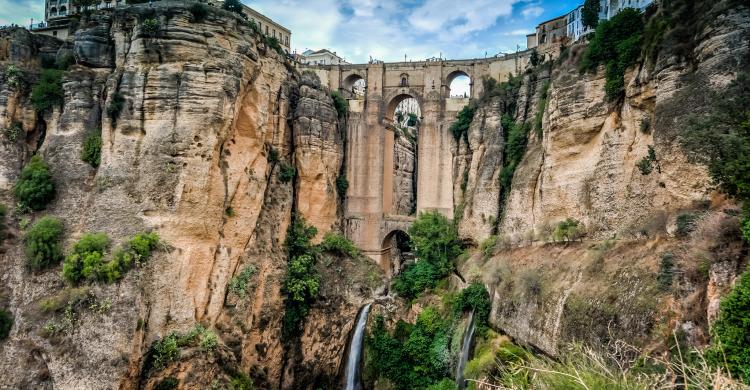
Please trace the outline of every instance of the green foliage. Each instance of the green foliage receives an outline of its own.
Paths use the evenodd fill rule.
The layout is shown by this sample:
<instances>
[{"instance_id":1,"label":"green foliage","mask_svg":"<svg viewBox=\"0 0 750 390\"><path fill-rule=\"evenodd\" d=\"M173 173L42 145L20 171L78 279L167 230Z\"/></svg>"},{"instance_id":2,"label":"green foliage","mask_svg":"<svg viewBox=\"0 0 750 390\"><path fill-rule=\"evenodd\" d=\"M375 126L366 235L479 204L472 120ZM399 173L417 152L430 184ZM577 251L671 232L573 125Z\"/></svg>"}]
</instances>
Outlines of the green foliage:
<instances>
[{"instance_id":1,"label":"green foliage","mask_svg":"<svg viewBox=\"0 0 750 390\"><path fill-rule=\"evenodd\" d=\"M167 377L160 381L153 389L156 390L172 390L177 389L179 385L179 381L177 378L173 377Z\"/></svg>"},{"instance_id":2,"label":"green foliage","mask_svg":"<svg viewBox=\"0 0 750 390\"><path fill-rule=\"evenodd\" d=\"M548 92L550 87L550 82L546 81L542 87L541 96L538 105L538 110L535 116L535 130L537 138L541 138L543 134L543 118L546 111L547 107ZM525 150L525 144L524 147Z\"/></svg>"},{"instance_id":3,"label":"green foliage","mask_svg":"<svg viewBox=\"0 0 750 390\"><path fill-rule=\"evenodd\" d=\"M87 233L74 246L72 252L65 259L63 267L63 278L72 284L76 284L86 281L90 282L97 281L112 283L121 279L125 273L137 263L139 264L147 260L160 241L157 233L138 233L120 247L115 250L107 262L105 258L110 241L105 233Z\"/></svg>"},{"instance_id":4,"label":"green foliage","mask_svg":"<svg viewBox=\"0 0 750 390\"><path fill-rule=\"evenodd\" d=\"M750 383L750 332L747 331L750 327L750 269L740 276L731 292L721 300L719 317L714 323L712 329L713 333L712 348L707 355L707 359L715 366L725 368L735 377L742 379L746 383Z\"/></svg>"},{"instance_id":5,"label":"green foliage","mask_svg":"<svg viewBox=\"0 0 750 390\"><path fill-rule=\"evenodd\" d=\"M750 243L750 218L745 217L743 220L741 228L742 234L743 239L747 242Z\"/></svg>"},{"instance_id":6,"label":"green foliage","mask_svg":"<svg viewBox=\"0 0 750 390\"><path fill-rule=\"evenodd\" d=\"M55 65L57 69L62 70L67 70L76 63L75 57L73 53L68 51L60 55L55 59Z\"/></svg>"},{"instance_id":7,"label":"green foliage","mask_svg":"<svg viewBox=\"0 0 750 390\"><path fill-rule=\"evenodd\" d=\"M426 388L426 390L454 390L457 388L456 384L453 380L449 379L443 379L443 380L435 384L431 385Z\"/></svg>"},{"instance_id":8,"label":"green foliage","mask_svg":"<svg viewBox=\"0 0 750 390\"><path fill-rule=\"evenodd\" d=\"M719 92L713 93L709 101L713 102L706 115L695 117L681 133L681 141L683 148L693 160L707 165L711 177L725 193L742 201L750 200L750 159L746 156L750 156L750 73L744 71L726 88Z\"/></svg>"},{"instance_id":9,"label":"green foliage","mask_svg":"<svg viewBox=\"0 0 750 390\"><path fill-rule=\"evenodd\" d=\"M251 390L255 389L254 385L252 381L246 374L242 373L238 373L232 376L229 385L229 390Z\"/></svg>"},{"instance_id":10,"label":"green foliage","mask_svg":"<svg viewBox=\"0 0 750 390\"><path fill-rule=\"evenodd\" d=\"M37 112L41 113L50 109L56 106L61 106L64 100L64 92L62 86L62 79L63 71L52 69L43 69L37 84L32 89L30 98L33 106Z\"/></svg>"},{"instance_id":11,"label":"green foliage","mask_svg":"<svg viewBox=\"0 0 750 390\"><path fill-rule=\"evenodd\" d=\"M12 90L16 91L20 90L24 87L26 82L25 79L24 72L13 63L6 68L4 72L5 84Z\"/></svg>"},{"instance_id":12,"label":"green foliage","mask_svg":"<svg viewBox=\"0 0 750 390\"><path fill-rule=\"evenodd\" d=\"M279 162L280 161L279 154L278 150L272 147L272 146L268 148L270 149L269 150L267 159L269 163L274 164Z\"/></svg>"},{"instance_id":13,"label":"green foliage","mask_svg":"<svg viewBox=\"0 0 750 390\"><path fill-rule=\"evenodd\" d=\"M228 291L242 298L246 296L247 291L249 288L249 284L252 277L255 274L256 270L255 266L251 265L247 265L239 274L231 279L229 284Z\"/></svg>"},{"instance_id":14,"label":"green foliage","mask_svg":"<svg viewBox=\"0 0 750 390\"><path fill-rule=\"evenodd\" d=\"M9 312L4 309L0 309L0 340L4 340L9 336L14 320L12 316Z\"/></svg>"},{"instance_id":15,"label":"green foliage","mask_svg":"<svg viewBox=\"0 0 750 390\"><path fill-rule=\"evenodd\" d=\"M533 67L535 67L542 63L543 59L539 54L537 50L533 49L531 54L530 57L530 62Z\"/></svg>"},{"instance_id":16,"label":"green foliage","mask_svg":"<svg viewBox=\"0 0 750 390\"><path fill-rule=\"evenodd\" d=\"M529 124L521 124L515 123L510 115L504 114L501 120L506 141L503 154L504 162L499 177L501 189L501 196L503 201L507 200L516 168L521 161L525 153L527 145L530 128Z\"/></svg>"},{"instance_id":17,"label":"green foliage","mask_svg":"<svg viewBox=\"0 0 750 390\"><path fill-rule=\"evenodd\" d=\"M347 176L341 175L343 176L338 176L336 180L336 187L338 195L342 198L346 196L348 188L349 188L349 183L346 177Z\"/></svg>"},{"instance_id":18,"label":"green foliage","mask_svg":"<svg viewBox=\"0 0 750 390\"><path fill-rule=\"evenodd\" d=\"M161 27L161 24L158 18L148 18L142 21L141 27L141 31L147 36L154 37L158 34Z\"/></svg>"},{"instance_id":19,"label":"green foliage","mask_svg":"<svg viewBox=\"0 0 750 390\"><path fill-rule=\"evenodd\" d=\"M23 135L24 131L20 122L11 122L10 126L2 129L2 134L6 141L12 144L17 142L19 138Z\"/></svg>"},{"instance_id":20,"label":"green foliage","mask_svg":"<svg viewBox=\"0 0 750 390\"><path fill-rule=\"evenodd\" d=\"M238 0L225 0L222 5L222 9L242 15L244 15L243 10L242 3Z\"/></svg>"},{"instance_id":21,"label":"green foliage","mask_svg":"<svg viewBox=\"0 0 750 390\"><path fill-rule=\"evenodd\" d=\"M331 92L331 96L333 100L334 107L336 110L339 118L343 117L347 114L349 106L347 99L342 96L338 91Z\"/></svg>"},{"instance_id":22,"label":"green foliage","mask_svg":"<svg viewBox=\"0 0 750 390\"><path fill-rule=\"evenodd\" d=\"M474 318L477 334L484 335L488 328L488 323L491 306L491 302L489 293L483 284L475 282L460 292L454 304L454 313L459 314L468 310L474 310Z\"/></svg>"},{"instance_id":23,"label":"green foliage","mask_svg":"<svg viewBox=\"0 0 750 390\"><path fill-rule=\"evenodd\" d=\"M582 238L585 233L585 228L581 222L575 219L571 218L567 218L567 219L558 223L555 228L553 232L553 239L556 241L563 241L568 242L576 240Z\"/></svg>"},{"instance_id":24,"label":"green foliage","mask_svg":"<svg viewBox=\"0 0 750 390\"><path fill-rule=\"evenodd\" d=\"M479 249L485 258L491 257L494 253L498 240L498 235L491 235L485 240L481 243Z\"/></svg>"},{"instance_id":25,"label":"green foliage","mask_svg":"<svg viewBox=\"0 0 750 390\"><path fill-rule=\"evenodd\" d=\"M20 177L14 187L14 193L17 201L20 208L38 211L43 209L51 202L55 195L55 184L49 171L49 167L39 155L34 155L22 171Z\"/></svg>"},{"instance_id":26,"label":"green foliage","mask_svg":"<svg viewBox=\"0 0 750 390\"><path fill-rule=\"evenodd\" d=\"M599 14L601 10L601 4L600 0L585 0L581 13L582 18L582 22L585 28L597 28L599 21Z\"/></svg>"},{"instance_id":27,"label":"green foliage","mask_svg":"<svg viewBox=\"0 0 750 390\"><path fill-rule=\"evenodd\" d=\"M456 119L451 125L450 129L455 139L458 140L462 137L468 137L468 131L474 116L477 108L475 104L470 103L463 108L457 115Z\"/></svg>"},{"instance_id":28,"label":"green foliage","mask_svg":"<svg viewBox=\"0 0 750 390\"><path fill-rule=\"evenodd\" d=\"M156 342L152 345L150 353L151 361L151 367L157 370L165 369L171 362L175 361L179 358L180 352L177 341L178 337L177 333L171 333L166 337Z\"/></svg>"},{"instance_id":29,"label":"green foliage","mask_svg":"<svg viewBox=\"0 0 750 390\"><path fill-rule=\"evenodd\" d=\"M298 332L302 323L308 314L310 306L317 298L320 286L320 276L315 267L317 252L310 242L317 235L317 229L312 226L307 226L302 216L295 215L288 230L285 245L289 258L287 272L280 291L285 297L285 311L283 319L282 337L287 340L292 339Z\"/></svg>"},{"instance_id":30,"label":"green foliage","mask_svg":"<svg viewBox=\"0 0 750 390\"><path fill-rule=\"evenodd\" d=\"M193 22L203 22L208 15L209 11L208 7L204 4L195 2L187 9L191 14Z\"/></svg>"},{"instance_id":31,"label":"green foliage","mask_svg":"<svg viewBox=\"0 0 750 390\"><path fill-rule=\"evenodd\" d=\"M328 252L337 252L342 255L348 256L352 258L356 258L360 256L360 251L353 242L340 233L329 232L324 235L322 242L319 244L319 248L323 251Z\"/></svg>"},{"instance_id":32,"label":"green foliage","mask_svg":"<svg viewBox=\"0 0 750 390\"><path fill-rule=\"evenodd\" d=\"M113 126L117 122L124 107L125 100L123 95L118 92L113 95L110 103L107 109L107 113L113 123Z\"/></svg>"},{"instance_id":33,"label":"green foliage","mask_svg":"<svg viewBox=\"0 0 750 390\"><path fill-rule=\"evenodd\" d=\"M281 45L278 39L275 37L268 36L264 36L263 39L264 44L268 47L276 51L279 55L284 56L285 54L284 50Z\"/></svg>"},{"instance_id":34,"label":"green foliage","mask_svg":"<svg viewBox=\"0 0 750 390\"><path fill-rule=\"evenodd\" d=\"M295 178L296 174L296 169L290 165L285 162L281 162L278 175L278 179L283 183L287 183L291 181Z\"/></svg>"},{"instance_id":35,"label":"green foliage","mask_svg":"<svg viewBox=\"0 0 750 390\"><path fill-rule=\"evenodd\" d=\"M676 219L676 232L679 237L684 237L691 233L695 228L695 224L699 217L695 214L691 213L684 213L679 215Z\"/></svg>"},{"instance_id":36,"label":"green foliage","mask_svg":"<svg viewBox=\"0 0 750 390\"><path fill-rule=\"evenodd\" d=\"M661 259L660 263L659 272L657 276L657 280L659 287L663 291L667 291L671 288L673 281L675 271L674 256L671 252L666 252L661 255Z\"/></svg>"},{"instance_id":37,"label":"green foliage","mask_svg":"<svg viewBox=\"0 0 750 390\"><path fill-rule=\"evenodd\" d=\"M83 280L93 281L102 278L101 273L103 269L103 260L111 241L105 233L88 233L83 235L81 239L74 244L72 251L65 259L63 266L63 277L71 283L77 283Z\"/></svg>"},{"instance_id":38,"label":"green foliage","mask_svg":"<svg viewBox=\"0 0 750 390\"><path fill-rule=\"evenodd\" d=\"M86 162L95 168L99 166L101 161L101 153L102 145L101 130L97 130L97 131L89 133L84 140L82 148L81 157L82 161Z\"/></svg>"},{"instance_id":39,"label":"green foliage","mask_svg":"<svg viewBox=\"0 0 750 390\"><path fill-rule=\"evenodd\" d=\"M595 33L585 53L581 66L582 70L594 71L599 64L605 64L606 78L605 90L608 98L614 100L620 97L624 90L624 71L639 59L641 51L642 36L644 28L643 16L640 11L632 8L626 8L610 19L599 23Z\"/></svg>"},{"instance_id":40,"label":"green foliage","mask_svg":"<svg viewBox=\"0 0 750 390\"><path fill-rule=\"evenodd\" d=\"M661 170L656 154L654 147L650 144L648 147L648 155L640 160L636 165L642 175L648 175L653 172L655 166L660 174Z\"/></svg>"},{"instance_id":41,"label":"green foliage","mask_svg":"<svg viewBox=\"0 0 750 390\"><path fill-rule=\"evenodd\" d=\"M146 366L157 371L165 368L172 362L180 358L181 348L190 347L199 347L203 352L212 353L218 348L219 343L218 336L212 331L199 324L194 326L191 330L183 334L174 331L164 338L153 343L150 349Z\"/></svg>"},{"instance_id":42,"label":"green foliage","mask_svg":"<svg viewBox=\"0 0 750 390\"><path fill-rule=\"evenodd\" d=\"M454 259L462 252L461 243L455 225L439 212L435 211L420 214L409 231L415 255L420 261L411 265L394 279L393 288L398 294L407 299L412 299L418 296L424 290L435 287L439 281L450 274L454 269Z\"/></svg>"},{"instance_id":43,"label":"green foliage","mask_svg":"<svg viewBox=\"0 0 750 390\"><path fill-rule=\"evenodd\" d=\"M28 268L34 271L42 270L59 263L63 257L63 251L61 241L63 233L63 225L61 221L52 217L43 217L36 222L29 230L26 234L25 241L26 264Z\"/></svg>"}]
</instances>

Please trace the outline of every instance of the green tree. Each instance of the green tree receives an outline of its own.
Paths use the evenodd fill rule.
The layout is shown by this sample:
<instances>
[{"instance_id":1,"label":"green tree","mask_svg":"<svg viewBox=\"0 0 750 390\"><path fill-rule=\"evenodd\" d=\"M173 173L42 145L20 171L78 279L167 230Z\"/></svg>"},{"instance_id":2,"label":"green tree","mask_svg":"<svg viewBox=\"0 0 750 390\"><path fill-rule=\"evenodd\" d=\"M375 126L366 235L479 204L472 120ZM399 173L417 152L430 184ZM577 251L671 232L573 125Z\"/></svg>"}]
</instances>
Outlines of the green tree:
<instances>
[{"instance_id":1,"label":"green tree","mask_svg":"<svg viewBox=\"0 0 750 390\"><path fill-rule=\"evenodd\" d=\"M317 257L317 252L310 242L317 235L317 229L312 226L307 226L303 217L294 215L288 230L285 245L289 257L286 275L281 288L281 292L285 297L285 311L283 319L282 336L287 340L292 339L298 332L302 323L306 317L312 304L317 298L320 285L320 276L315 268Z\"/></svg>"},{"instance_id":2,"label":"green tree","mask_svg":"<svg viewBox=\"0 0 750 390\"><path fill-rule=\"evenodd\" d=\"M238 0L225 0L222 5L222 8L225 10L243 15L243 8L242 3Z\"/></svg>"},{"instance_id":3,"label":"green tree","mask_svg":"<svg viewBox=\"0 0 750 390\"><path fill-rule=\"evenodd\" d=\"M101 157L102 139L100 134L101 130L97 130L97 131L89 133L84 140L81 153L81 157L82 161L86 162L95 168L99 166L101 161Z\"/></svg>"},{"instance_id":4,"label":"green tree","mask_svg":"<svg viewBox=\"0 0 750 390\"><path fill-rule=\"evenodd\" d=\"M32 270L36 271L44 269L57 264L63 259L63 250L61 240L63 233L63 225L61 221L52 217L43 217L36 222L25 235L25 249L27 260L27 267Z\"/></svg>"},{"instance_id":5,"label":"green tree","mask_svg":"<svg viewBox=\"0 0 750 390\"><path fill-rule=\"evenodd\" d=\"M14 193L19 205L23 209L28 209L37 211L43 209L51 202L55 195L55 184L49 171L49 167L39 155L34 155L23 169L19 178L14 187Z\"/></svg>"},{"instance_id":6,"label":"green tree","mask_svg":"<svg viewBox=\"0 0 750 390\"><path fill-rule=\"evenodd\" d=\"M601 5L600 0L585 0L581 13L582 18L582 22L585 28L596 28L599 22L599 14L601 10Z\"/></svg>"},{"instance_id":7,"label":"green tree","mask_svg":"<svg viewBox=\"0 0 750 390\"><path fill-rule=\"evenodd\" d=\"M62 85L62 77L63 71L54 69L44 69L41 74L38 82L32 89L30 100L36 111L41 113L56 106L61 106L64 100L64 93Z\"/></svg>"},{"instance_id":8,"label":"green tree","mask_svg":"<svg viewBox=\"0 0 750 390\"><path fill-rule=\"evenodd\" d=\"M71 283L76 284L85 279L92 281L99 279L103 269L104 257L111 241L105 233L86 233L79 241L74 244L72 251L65 259L63 266L63 277Z\"/></svg>"},{"instance_id":9,"label":"green tree","mask_svg":"<svg viewBox=\"0 0 750 390\"><path fill-rule=\"evenodd\" d=\"M719 367L726 367L732 375L741 379L746 383L750 383L750 333L747 329L750 329L750 269L741 275L732 291L721 300L719 317L714 323L712 328L714 335L712 342L713 346L707 355L710 362Z\"/></svg>"}]
</instances>

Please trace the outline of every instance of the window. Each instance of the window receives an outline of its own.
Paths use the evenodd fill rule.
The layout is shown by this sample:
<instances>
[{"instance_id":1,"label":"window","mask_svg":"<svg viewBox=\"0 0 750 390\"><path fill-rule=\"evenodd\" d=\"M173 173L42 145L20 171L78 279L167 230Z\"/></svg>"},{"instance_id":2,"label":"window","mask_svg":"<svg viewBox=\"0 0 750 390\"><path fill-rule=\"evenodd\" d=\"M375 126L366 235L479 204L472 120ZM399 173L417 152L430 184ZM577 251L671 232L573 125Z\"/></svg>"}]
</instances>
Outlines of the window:
<instances>
[{"instance_id":1,"label":"window","mask_svg":"<svg viewBox=\"0 0 750 390\"><path fill-rule=\"evenodd\" d=\"M267 25L265 28L265 34L268 35L269 33L269 28Z\"/></svg>"}]
</instances>

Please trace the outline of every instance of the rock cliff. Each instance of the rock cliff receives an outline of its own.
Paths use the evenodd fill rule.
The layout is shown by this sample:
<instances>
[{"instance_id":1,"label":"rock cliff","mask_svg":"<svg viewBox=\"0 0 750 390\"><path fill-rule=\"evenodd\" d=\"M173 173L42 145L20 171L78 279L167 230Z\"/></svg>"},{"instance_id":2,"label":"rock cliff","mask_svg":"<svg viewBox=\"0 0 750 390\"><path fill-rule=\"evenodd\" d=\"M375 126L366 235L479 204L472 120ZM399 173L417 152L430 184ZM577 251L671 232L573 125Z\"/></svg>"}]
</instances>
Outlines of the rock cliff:
<instances>
[{"instance_id":1,"label":"rock cliff","mask_svg":"<svg viewBox=\"0 0 750 390\"><path fill-rule=\"evenodd\" d=\"M322 299L313 306L302 337L304 355L290 356L282 345L280 335L283 301L279 288L286 272L285 235L293 211L301 214L322 233L339 228L339 200L335 186L343 159L342 130L330 94L313 75L299 74L246 21L213 7L200 21L185 4L150 6L133 6L80 19L75 35L68 43L39 37L20 29L2 31L0 38L0 60L4 70L13 65L23 68L25 85L16 88L5 76L0 83L0 128L19 123L24 132L17 141L0 144L0 200L13 205L12 186L25 162L36 152L49 164L58 191L45 213L63 220L66 247L86 232L106 232L117 244L138 231L156 230L168 247L117 284L91 286L91 302L108 302L107 310L82 309L71 312L68 326L51 336L43 329L64 319L40 312L40 300L70 293L57 268L35 274L25 269L20 230L42 214L24 215L12 208L9 220L13 234L7 252L0 254L2 294L15 319L11 337L0 346L0 388L149 388L168 375L177 377L187 388L208 388L213 380L231 375L234 369L249 372L259 386L289 388L334 382L357 310L379 279L377 268L337 258L318 266L323 274ZM151 344L173 332L187 332L199 323L217 333L221 346L213 357L198 350L184 351L179 360L160 371L149 370L148 353ZM38 74L39 58L58 58L74 52L75 64L62 74L63 105L37 115L28 96ZM81 146L87 134L102 131L101 165L96 169L80 160ZM240 296L227 290L231 279L249 268L253 269L250 291ZM144 28L144 20L157 20L158 30Z\"/></svg>"}]
</instances>

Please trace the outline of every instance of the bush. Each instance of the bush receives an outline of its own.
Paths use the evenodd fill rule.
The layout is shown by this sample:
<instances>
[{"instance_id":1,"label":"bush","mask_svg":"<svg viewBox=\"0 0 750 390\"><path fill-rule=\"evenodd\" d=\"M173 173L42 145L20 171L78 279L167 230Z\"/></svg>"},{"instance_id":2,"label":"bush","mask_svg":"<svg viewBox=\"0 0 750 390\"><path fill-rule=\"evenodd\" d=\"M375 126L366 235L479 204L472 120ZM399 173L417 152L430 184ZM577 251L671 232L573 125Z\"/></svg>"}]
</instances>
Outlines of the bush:
<instances>
[{"instance_id":1,"label":"bush","mask_svg":"<svg viewBox=\"0 0 750 390\"><path fill-rule=\"evenodd\" d=\"M681 237L685 237L691 233L695 228L695 224L699 217L695 214L689 213L684 213L679 215L676 219L676 231L677 235Z\"/></svg>"},{"instance_id":2,"label":"bush","mask_svg":"<svg viewBox=\"0 0 750 390\"><path fill-rule=\"evenodd\" d=\"M233 293L241 298L245 298L248 288L249 290L249 284L252 277L255 274L256 270L255 266L251 265L248 265L236 276L231 279L228 288L229 292Z\"/></svg>"},{"instance_id":3,"label":"bush","mask_svg":"<svg viewBox=\"0 0 750 390\"><path fill-rule=\"evenodd\" d=\"M92 281L102 279L104 275L102 273L104 267L103 260L111 241L105 233L88 233L83 235L81 239L74 244L72 251L65 259L63 266L63 277L71 283L76 284L83 280Z\"/></svg>"},{"instance_id":4,"label":"bush","mask_svg":"<svg viewBox=\"0 0 750 390\"><path fill-rule=\"evenodd\" d=\"M750 333L748 329L750 322L750 269L741 275L731 292L721 300L719 317L712 326L713 335L712 340L712 348L707 355L707 359L715 366L728 369L731 374L747 383L750 383Z\"/></svg>"},{"instance_id":5,"label":"bush","mask_svg":"<svg viewBox=\"0 0 750 390\"><path fill-rule=\"evenodd\" d=\"M114 94L110 103L107 109L107 113L113 123L113 126L115 126L117 121L119 118L121 113L124 106L125 100L123 95L118 92Z\"/></svg>"},{"instance_id":6,"label":"bush","mask_svg":"<svg viewBox=\"0 0 750 390\"><path fill-rule=\"evenodd\" d=\"M553 239L556 241L563 241L568 242L576 240L582 238L585 233L585 228L581 222L571 218L569 218L564 221L558 223L555 228L553 234Z\"/></svg>"},{"instance_id":7,"label":"bush","mask_svg":"<svg viewBox=\"0 0 750 390\"><path fill-rule=\"evenodd\" d=\"M160 381L153 389L156 390L173 390L178 388L179 386L179 381L177 378L173 377L167 377Z\"/></svg>"},{"instance_id":8,"label":"bush","mask_svg":"<svg viewBox=\"0 0 750 390\"><path fill-rule=\"evenodd\" d=\"M142 21L141 28L142 33L146 35L151 37L155 37L159 32L161 25L159 19L155 18L149 18Z\"/></svg>"},{"instance_id":9,"label":"bush","mask_svg":"<svg viewBox=\"0 0 750 390\"><path fill-rule=\"evenodd\" d=\"M489 293L483 284L475 282L460 292L454 304L454 313L459 314L470 309L474 311L474 319L476 328L479 335L485 334L489 324L489 316L491 308L491 302Z\"/></svg>"},{"instance_id":10,"label":"bush","mask_svg":"<svg viewBox=\"0 0 750 390\"><path fill-rule=\"evenodd\" d=\"M746 242L750 243L750 218L745 218L743 221L741 229L743 238Z\"/></svg>"},{"instance_id":11,"label":"bush","mask_svg":"<svg viewBox=\"0 0 750 390\"><path fill-rule=\"evenodd\" d=\"M0 309L0 340L6 339L9 335L14 321L12 316L9 312L4 309Z\"/></svg>"},{"instance_id":12,"label":"bush","mask_svg":"<svg viewBox=\"0 0 750 390\"><path fill-rule=\"evenodd\" d=\"M152 345L150 353L151 365L154 369L159 370L166 368L171 362L175 361L179 358L180 352L177 341L178 335L175 333L171 333L166 337L156 342Z\"/></svg>"},{"instance_id":13,"label":"bush","mask_svg":"<svg viewBox=\"0 0 750 390\"><path fill-rule=\"evenodd\" d=\"M507 200L510 193L513 177L516 169L522 160L526 150L530 128L528 124L521 124L515 123L512 117L505 113L501 119L505 139L507 140L504 146L503 163L499 178L501 189L501 196L503 203Z\"/></svg>"},{"instance_id":14,"label":"bush","mask_svg":"<svg viewBox=\"0 0 750 390\"><path fill-rule=\"evenodd\" d=\"M352 258L356 258L360 256L360 251L353 242L340 233L329 232L324 235L322 242L319 244L319 248L323 251L328 252L337 252L342 255L348 256Z\"/></svg>"},{"instance_id":15,"label":"bush","mask_svg":"<svg viewBox=\"0 0 750 390\"><path fill-rule=\"evenodd\" d=\"M336 110L339 118L343 117L347 114L349 105L347 100L337 91L331 92L331 96L333 100L334 107Z\"/></svg>"},{"instance_id":16,"label":"bush","mask_svg":"<svg viewBox=\"0 0 750 390\"><path fill-rule=\"evenodd\" d=\"M640 160L636 165L642 175L648 175L653 172L654 167L655 165L660 174L661 170L656 155L655 150L653 146L649 145L648 148L648 155Z\"/></svg>"},{"instance_id":17,"label":"bush","mask_svg":"<svg viewBox=\"0 0 750 390\"><path fill-rule=\"evenodd\" d=\"M238 0L225 0L222 5L222 9L242 15L244 16L242 3Z\"/></svg>"},{"instance_id":18,"label":"bush","mask_svg":"<svg viewBox=\"0 0 750 390\"><path fill-rule=\"evenodd\" d=\"M596 28L598 24L599 20L599 15L601 8L601 4L600 0L585 0L581 13L582 20L584 27L592 28Z\"/></svg>"},{"instance_id":19,"label":"bush","mask_svg":"<svg viewBox=\"0 0 750 390\"><path fill-rule=\"evenodd\" d=\"M55 185L49 170L48 166L40 156L34 155L22 171L20 177L14 187L14 193L20 208L38 211L44 209L53 199L55 195Z\"/></svg>"},{"instance_id":20,"label":"bush","mask_svg":"<svg viewBox=\"0 0 750 390\"><path fill-rule=\"evenodd\" d=\"M8 127L2 129L2 134L6 140L10 143L16 143L21 136L24 132L21 122L14 122Z\"/></svg>"},{"instance_id":21,"label":"bush","mask_svg":"<svg viewBox=\"0 0 750 390\"><path fill-rule=\"evenodd\" d=\"M44 69L41 74L39 80L32 90L30 99L33 106L37 112L41 113L56 106L62 106L64 99L64 92L62 86L62 79L63 71L52 69Z\"/></svg>"},{"instance_id":22,"label":"bush","mask_svg":"<svg viewBox=\"0 0 750 390\"><path fill-rule=\"evenodd\" d=\"M657 280L659 287L662 291L668 291L671 287L673 282L674 272L674 255L670 252L665 252L661 257L659 272L657 276Z\"/></svg>"},{"instance_id":23,"label":"bush","mask_svg":"<svg viewBox=\"0 0 750 390\"><path fill-rule=\"evenodd\" d=\"M491 235L485 240L481 243L479 249L485 258L489 258L493 255L497 245L498 237L497 235Z\"/></svg>"},{"instance_id":24,"label":"bush","mask_svg":"<svg viewBox=\"0 0 750 390\"><path fill-rule=\"evenodd\" d=\"M279 55L284 56L286 54L279 41L276 37L264 36L263 39L264 44L278 53Z\"/></svg>"},{"instance_id":25,"label":"bush","mask_svg":"<svg viewBox=\"0 0 750 390\"><path fill-rule=\"evenodd\" d=\"M283 161L280 165L278 176L279 180L283 183L287 183L294 179L296 175L296 169L292 166L284 162Z\"/></svg>"},{"instance_id":26,"label":"bush","mask_svg":"<svg viewBox=\"0 0 750 390\"><path fill-rule=\"evenodd\" d=\"M462 137L467 138L468 136L468 131L474 116L477 108L475 103L470 103L463 108L457 115L456 119L451 125L450 129L455 139L458 140Z\"/></svg>"},{"instance_id":27,"label":"bush","mask_svg":"<svg viewBox=\"0 0 750 390\"><path fill-rule=\"evenodd\" d=\"M317 299L320 283L320 276L315 267L317 254L310 242L317 234L317 229L312 226L307 226L304 219L300 216L295 215L288 230L285 245L289 259L287 273L282 285L281 291L285 298L285 311L283 319L282 335L284 339L289 340L298 334L300 326L308 314L310 306Z\"/></svg>"},{"instance_id":28,"label":"bush","mask_svg":"<svg viewBox=\"0 0 750 390\"><path fill-rule=\"evenodd\" d=\"M218 348L219 341L217 335L212 331L207 329L199 323L188 332L184 334L173 332L162 339L155 342L150 348L147 367L157 370L161 370L165 368L172 362L180 358L181 347L199 347L202 351L212 353Z\"/></svg>"},{"instance_id":29,"label":"bush","mask_svg":"<svg viewBox=\"0 0 750 390\"><path fill-rule=\"evenodd\" d=\"M233 375L230 381L229 386L229 390L251 390L255 389L254 385L252 381L246 374L242 373L238 373Z\"/></svg>"},{"instance_id":30,"label":"bush","mask_svg":"<svg viewBox=\"0 0 750 390\"><path fill-rule=\"evenodd\" d=\"M338 195L343 198L346 197L347 191L349 187L349 183L346 177L347 176L341 176L337 177L336 182L336 187Z\"/></svg>"},{"instance_id":31,"label":"bush","mask_svg":"<svg viewBox=\"0 0 750 390\"><path fill-rule=\"evenodd\" d=\"M63 258L63 251L61 243L63 232L63 225L61 221L52 217L43 217L36 222L25 235L25 250L27 259L26 263L28 268L34 271L39 271L58 264Z\"/></svg>"},{"instance_id":32,"label":"bush","mask_svg":"<svg viewBox=\"0 0 750 390\"><path fill-rule=\"evenodd\" d=\"M101 157L102 139L100 134L101 130L87 134L82 147L81 157L82 161L86 162L96 169L99 166L101 161Z\"/></svg>"},{"instance_id":33,"label":"bush","mask_svg":"<svg viewBox=\"0 0 750 390\"><path fill-rule=\"evenodd\" d=\"M538 105L538 110L535 116L535 131L538 138L541 138L543 134L543 119L547 106L548 93L550 86L550 82L546 81L542 87L541 96Z\"/></svg>"},{"instance_id":34,"label":"bush","mask_svg":"<svg viewBox=\"0 0 750 390\"><path fill-rule=\"evenodd\" d=\"M457 389L456 384L453 380L449 379L445 379L441 381L426 388L428 389L425 390L453 390Z\"/></svg>"},{"instance_id":35,"label":"bush","mask_svg":"<svg viewBox=\"0 0 750 390\"><path fill-rule=\"evenodd\" d=\"M209 10L207 6L201 3L193 3L188 9L192 16L192 22L200 22L204 21L207 16L208 16Z\"/></svg>"},{"instance_id":36,"label":"bush","mask_svg":"<svg viewBox=\"0 0 750 390\"><path fill-rule=\"evenodd\" d=\"M24 72L15 65L11 64L6 68L4 72L5 84L9 86L11 90L18 91L22 89L25 85L26 81L25 80Z\"/></svg>"}]
</instances>

